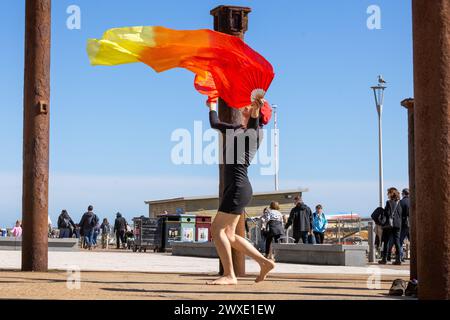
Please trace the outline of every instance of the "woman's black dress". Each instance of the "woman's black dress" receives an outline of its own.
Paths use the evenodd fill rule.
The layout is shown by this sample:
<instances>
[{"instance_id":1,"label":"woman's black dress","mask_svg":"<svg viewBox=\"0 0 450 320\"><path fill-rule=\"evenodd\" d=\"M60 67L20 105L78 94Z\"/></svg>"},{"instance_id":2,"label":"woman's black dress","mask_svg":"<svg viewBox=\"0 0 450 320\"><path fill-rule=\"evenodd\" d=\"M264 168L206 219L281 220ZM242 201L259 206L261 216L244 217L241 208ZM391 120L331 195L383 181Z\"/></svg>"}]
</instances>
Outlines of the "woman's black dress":
<instances>
[{"instance_id":1,"label":"woman's black dress","mask_svg":"<svg viewBox=\"0 0 450 320\"><path fill-rule=\"evenodd\" d=\"M223 157L224 171L224 193L219 208L220 212L239 215L243 214L245 209L251 201L253 193L252 187L248 178L248 168L258 149L262 138L262 132L259 126L259 118L250 118L246 129L239 125L233 125L219 121L217 111L211 111L209 116L211 127L220 131L226 135L226 145Z\"/></svg>"}]
</instances>

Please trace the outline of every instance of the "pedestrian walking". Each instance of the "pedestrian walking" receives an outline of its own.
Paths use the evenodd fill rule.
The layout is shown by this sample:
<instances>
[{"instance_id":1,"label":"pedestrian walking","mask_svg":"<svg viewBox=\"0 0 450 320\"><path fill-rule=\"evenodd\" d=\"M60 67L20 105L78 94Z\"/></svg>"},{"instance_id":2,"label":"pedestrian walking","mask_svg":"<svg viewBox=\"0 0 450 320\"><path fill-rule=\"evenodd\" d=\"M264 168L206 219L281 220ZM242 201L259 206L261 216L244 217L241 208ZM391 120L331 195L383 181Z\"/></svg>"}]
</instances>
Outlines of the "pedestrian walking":
<instances>
[{"instance_id":1,"label":"pedestrian walking","mask_svg":"<svg viewBox=\"0 0 450 320\"><path fill-rule=\"evenodd\" d=\"M104 218L102 223L100 227L101 229L102 248L104 249L108 249L109 247L109 239L111 231L111 227L107 219L108 218Z\"/></svg>"},{"instance_id":2,"label":"pedestrian walking","mask_svg":"<svg viewBox=\"0 0 450 320\"><path fill-rule=\"evenodd\" d=\"M94 229L98 223L98 218L93 211L93 207L94 206L90 205L87 212L83 214L83 215L80 221L79 225L84 238L84 248L87 249L92 250L94 233Z\"/></svg>"},{"instance_id":3,"label":"pedestrian walking","mask_svg":"<svg viewBox=\"0 0 450 320\"><path fill-rule=\"evenodd\" d=\"M289 216L288 221L285 227L286 231L292 224L293 228L293 236L295 240L295 243L299 243L300 239L305 244L309 244L308 236L313 236L313 215L311 209L305 204L300 196L296 196L294 200L295 206L291 211Z\"/></svg>"},{"instance_id":4,"label":"pedestrian walking","mask_svg":"<svg viewBox=\"0 0 450 320\"><path fill-rule=\"evenodd\" d=\"M114 232L116 236L116 241L117 249L121 249L120 248L121 243L124 249L126 245L125 240L125 235L127 231L127 222L120 212L116 213L116 217L114 225Z\"/></svg>"},{"instance_id":5,"label":"pedestrian walking","mask_svg":"<svg viewBox=\"0 0 450 320\"><path fill-rule=\"evenodd\" d=\"M390 199L386 202L386 206L383 215L381 224L383 228L383 247L382 258L379 262L379 264L386 264L387 262L388 254L392 251L392 247L395 246L396 250L396 261L392 264L397 265L401 265L401 256L400 235L402 223L402 208L400 202L400 195L399 191L395 188L389 188L388 191L388 197Z\"/></svg>"},{"instance_id":6,"label":"pedestrian walking","mask_svg":"<svg viewBox=\"0 0 450 320\"><path fill-rule=\"evenodd\" d=\"M272 242L278 243L281 236L284 235L283 224L283 216L280 211L279 202L272 202L269 209L265 211L264 215L261 218L266 231L265 233L266 235L265 250L266 258L273 259Z\"/></svg>"}]
</instances>

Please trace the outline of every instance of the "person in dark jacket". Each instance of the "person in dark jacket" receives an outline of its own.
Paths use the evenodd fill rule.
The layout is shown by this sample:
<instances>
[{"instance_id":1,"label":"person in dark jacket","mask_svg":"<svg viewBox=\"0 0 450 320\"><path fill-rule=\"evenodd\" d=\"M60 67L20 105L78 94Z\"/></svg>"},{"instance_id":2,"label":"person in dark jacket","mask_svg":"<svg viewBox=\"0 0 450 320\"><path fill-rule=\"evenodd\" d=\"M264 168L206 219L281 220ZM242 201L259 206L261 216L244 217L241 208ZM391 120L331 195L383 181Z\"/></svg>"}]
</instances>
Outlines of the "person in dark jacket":
<instances>
[{"instance_id":1,"label":"person in dark jacket","mask_svg":"<svg viewBox=\"0 0 450 320\"><path fill-rule=\"evenodd\" d=\"M117 249L120 249L120 245L122 242L122 246L125 247L126 243L125 242L125 234L127 230L127 222L124 217L122 217L121 213L117 212L116 217L114 225L114 232L116 235L116 239Z\"/></svg>"},{"instance_id":2,"label":"person in dark jacket","mask_svg":"<svg viewBox=\"0 0 450 320\"><path fill-rule=\"evenodd\" d=\"M76 227L75 223L73 221L66 210L62 210L62 211L58 218L57 226L59 230L59 238L72 238L73 233Z\"/></svg>"},{"instance_id":3,"label":"person in dark jacket","mask_svg":"<svg viewBox=\"0 0 450 320\"><path fill-rule=\"evenodd\" d=\"M400 195L399 191L395 188L389 188L388 191L388 196L389 200L386 202L386 206L384 212L384 223L382 224L383 228L383 247L382 258L379 262L379 264L386 264L388 255L392 250L392 248L395 244L396 252L396 261L392 264L397 265L401 265L400 251L401 253L400 236L402 221L402 208L400 204Z\"/></svg>"},{"instance_id":4,"label":"person in dark jacket","mask_svg":"<svg viewBox=\"0 0 450 320\"><path fill-rule=\"evenodd\" d=\"M300 239L306 244L309 243L308 238L313 236L313 216L312 211L303 201L301 197L297 196L294 200L296 205L291 211L287 224L285 226L286 231L292 224L293 228L293 236L295 240L295 243L299 243Z\"/></svg>"},{"instance_id":5,"label":"person in dark jacket","mask_svg":"<svg viewBox=\"0 0 450 320\"><path fill-rule=\"evenodd\" d=\"M92 205L88 206L88 210L82 217L79 224L84 238L84 245L86 249L92 250L93 241L94 233L94 229L98 223L99 220L97 216L94 214Z\"/></svg>"},{"instance_id":6,"label":"person in dark jacket","mask_svg":"<svg viewBox=\"0 0 450 320\"><path fill-rule=\"evenodd\" d=\"M410 231L409 215L410 203L410 199L409 197L410 193L408 188L407 188L402 191L402 199L400 203L402 210L402 223L400 237L400 244L403 249L403 245L406 238L410 241ZM401 251L401 259L403 263L404 261L404 253L402 249Z\"/></svg>"}]
</instances>

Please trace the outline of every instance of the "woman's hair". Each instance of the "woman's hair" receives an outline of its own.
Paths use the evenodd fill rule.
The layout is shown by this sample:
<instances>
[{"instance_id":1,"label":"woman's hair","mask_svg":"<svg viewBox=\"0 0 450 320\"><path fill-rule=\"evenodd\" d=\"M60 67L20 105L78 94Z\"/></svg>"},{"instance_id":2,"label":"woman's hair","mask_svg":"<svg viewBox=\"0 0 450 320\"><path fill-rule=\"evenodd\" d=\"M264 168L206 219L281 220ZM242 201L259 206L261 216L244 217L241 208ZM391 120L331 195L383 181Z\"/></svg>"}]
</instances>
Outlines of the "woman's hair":
<instances>
[{"instance_id":1,"label":"woman's hair","mask_svg":"<svg viewBox=\"0 0 450 320\"><path fill-rule=\"evenodd\" d=\"M275 210L279 210L280 208L279 203L274 201L275 202L271 202L270 207L270 209Z\"/></svg>"},{"instance_id":2,"label":"woman's hair","mask_svg":"<svg viewBox=\"0 0 450 320\"><path fill-rule=\"evenodd\" d=\"M388 196L390 200L392 200L396 201L400 200L400 192L395 188L393 187L388 189Z\"/></svg>"},{"instance_id":3,"label":"woman's hair","mask_svg":"<svg viewBox=\"0 0 450 320\"><path fill-rule=\"evenodd\" d=\"M17 220L16 223L16 225L21 225L21 221L19 220Z\"/></svg>"}]
</instances>

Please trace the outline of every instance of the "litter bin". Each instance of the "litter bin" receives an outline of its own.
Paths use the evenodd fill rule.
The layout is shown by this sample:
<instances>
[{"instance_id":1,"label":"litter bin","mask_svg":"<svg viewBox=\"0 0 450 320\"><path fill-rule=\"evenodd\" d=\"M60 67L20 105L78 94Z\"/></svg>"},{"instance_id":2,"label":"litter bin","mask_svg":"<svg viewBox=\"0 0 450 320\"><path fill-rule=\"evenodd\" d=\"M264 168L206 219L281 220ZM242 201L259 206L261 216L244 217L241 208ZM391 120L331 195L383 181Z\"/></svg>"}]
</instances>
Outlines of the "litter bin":
<instances>
[{"instance_id":1,"label":"litter bin","mask_svg":"<svg viewBox=\"0 0 450 320\"><path fill-rule=\"evenodd\" d=\"M181 215L181 234L182 236L181 241L184 242L194 242L196 238L195 236L196 232L196 216L194 215Z\"/></svg>"},{"instance_id":2,"label":"litter bin","mask_svg":"<svg viewBox=\"0 0 450 320\"><path fill-rule=\"evenodd\" d=\"M152 218L141 217L133 219L134 225L134 243L130 246L135 253L137 251L142 252L142 251L146 252L147 249L157 251L161 246L162 237L161 234L161 224L160 222L161 218Z\"/></svg>"},{"instance_id":3,"label":"litter bin","mask_svg":"<svg viewBox=\"0 0 450 320\"><path fill-rule=\"evenodd\" d=\"M212 241L211 228L211 217L207 216L196 216L196 236L195 240L198 242L210 242Z\"/></svg>"},{"instance_id":4,"label":"litter bin","mask_svg":"<svg viewBox=\"0 0 450 320\"><path fill-rule=\"evenodd\" d=\"M168 214L166 215L161 215L157 217L161 219L162 231L161 236L161 247L159 251L165 252L167 248L171 248L172 242L177 241L181 241L181 219L180 215L174 215Z\"/></svg>"}]
</instances>

